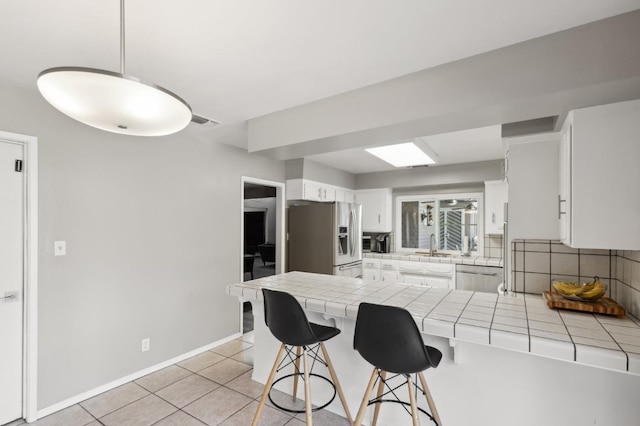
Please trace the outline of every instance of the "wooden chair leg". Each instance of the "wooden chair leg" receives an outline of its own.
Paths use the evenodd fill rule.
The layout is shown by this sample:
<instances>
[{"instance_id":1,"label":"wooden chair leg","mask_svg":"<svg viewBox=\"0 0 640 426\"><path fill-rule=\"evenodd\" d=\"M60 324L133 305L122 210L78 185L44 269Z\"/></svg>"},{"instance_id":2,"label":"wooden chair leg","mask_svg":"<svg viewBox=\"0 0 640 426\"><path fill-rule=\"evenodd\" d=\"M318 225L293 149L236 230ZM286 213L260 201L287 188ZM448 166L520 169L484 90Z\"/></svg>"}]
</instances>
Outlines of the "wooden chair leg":
<instances>
[{"instance_id":1,"label":"wooden chair leg","mask_svg":"<svg viewBox=\"0 0 640 426\"><path fill-rule=\"evenodd\" d=\"M294 374L293 393L292 400L295 402L297 398L298 379L299 377L300 367L300 363L301 347L299 346L297 347L296 348L296 359L294 363L294 370L295 376Z\"/></svg>"},{"instance_id":2,"label":"wooden chair leg","mask_svg":"<svg viewBox=\"0 0 640 426\"><path fill-rule=\"evenodd\" d=\"M380 377L381 375L381 379L379 383L376 398L381 398L384 388L384 381L386 378L387 371L381 370ZM371 426L376 426L379 413L380 409L381 403L376 403L374 409L374 414Z\"/></svg>"},{"instance_id":3,"label":"wooden chair leg","mask_svg":"<svg viewBox=\"0 0 640 426\"><path fill-rule=\"evenodd\" d=\"M308 426L312 426L312 414L311 401L310 380L308 364L308 357L306 348L304 348L303 351L304 380L305 392L305 406L306 422Z\"/></svg>"},{"instance_id":4,"label":"wooden chair leg","mask_svg":"<svg viewBox=\"0 0 640 426\"><path fill-rule=\"evenodd\" d=\"M264 388L263 393L261 398L252 423L252 426L257 426L260 414L265 404L268 395L272 385L279 364L284 352L285 348L285 343L281 344L281 345L269 376Z\"/></svg>"},{"instance_id":5,"label":"wooden chair leg","mask_svg":"<svg viewBox=\"0 0 640 426\"><path fill-rule=\"evenodd\" d=\"M361 426L363 420L367 405L369 396L371 394L377 375L378 368L374 368L373 370L366 390L357 414L357 416L353 424L355 426Z\"/></svg>"},{"instance_id":6,"label":"wooden chair leg","mask_svg":"<svg viewBox=\"0 0 640 426\"><path fill-rule=\"evenodd\" d=\"M432 397L422 371L418 375L420 379L421 384L423 388L428 405L431 411L432 415L436 421L438 426L441 426L442 424L440 420L439 415Z\"/></svg>"},{"instance_id":7,"label":"wooden chair leg","mask_svg":"<svg viewBox=\"0 0 640 426\"><path fill-rule=\"evenodd\" d=\"M414 394L413 383L411 379L410 374L407 378L407 383L410 402L411 410L412 422L413 426L419 426L420 422L419 423L418 413L415 396Z\"/></svg>"},{"instance_id":8,"label":"wooden chair leg","mask_svg":"<svg viewBox=\"0 0 640 426\"><path fill-rule=\"evenodd\" d=\"M336 373L327 351L323 342L319 344L328 367L329 372L337 391L339 397L342 404L350 426L353 422L346 400L341 387Z\"/></svg>"}]
</instances>

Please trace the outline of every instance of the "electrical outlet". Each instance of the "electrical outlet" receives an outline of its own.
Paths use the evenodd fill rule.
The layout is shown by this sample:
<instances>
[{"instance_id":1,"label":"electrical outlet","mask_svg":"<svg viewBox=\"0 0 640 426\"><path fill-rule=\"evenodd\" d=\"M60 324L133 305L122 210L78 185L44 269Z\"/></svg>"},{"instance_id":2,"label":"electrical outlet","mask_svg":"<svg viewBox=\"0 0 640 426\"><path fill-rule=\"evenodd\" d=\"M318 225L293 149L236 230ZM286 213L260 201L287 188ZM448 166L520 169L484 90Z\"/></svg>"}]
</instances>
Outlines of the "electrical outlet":
<instances>
[{"instance_id":1,"label":"electrical outlet","mask_svg":"<svg viewBox=\"0 0 640 426\"><path fill-rule=\"evenodd\" d=\"M146 339L142 339L141 346L141 351L144 352L149 351L150 349L150 338L144 338Z\"/></svg>"},{"instance_id":2,"label":"electrical outlet","mask_svg":"<svg viewBox=\"0 0 640 426\"><path fill-rule=\"evenodd\" d=\"M66 241L55 241L54 244L54 256L65 256L66 254Z\"/></svg>"}]
</instances>

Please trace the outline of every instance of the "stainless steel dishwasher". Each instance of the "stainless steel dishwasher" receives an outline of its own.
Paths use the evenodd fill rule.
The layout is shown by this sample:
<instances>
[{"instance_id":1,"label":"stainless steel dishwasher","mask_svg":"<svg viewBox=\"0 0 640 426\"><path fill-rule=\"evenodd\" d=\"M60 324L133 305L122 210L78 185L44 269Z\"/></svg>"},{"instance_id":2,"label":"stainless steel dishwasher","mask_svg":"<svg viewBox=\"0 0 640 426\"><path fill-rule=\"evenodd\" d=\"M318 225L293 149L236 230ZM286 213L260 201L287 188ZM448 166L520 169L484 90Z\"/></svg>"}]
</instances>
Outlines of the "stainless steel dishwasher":
<instances>
[{"instance_id":1,"label":"stainless steel dishwasher","mask_svg":"<svg viewBox=\"0 0 640 426\"><path fill-rule=\"evenodd\" d=\"M470 290L474 291L494 293L498 293L498 286L503 282L503 268L497 267L480 266L472 265L456 265L456 289Z\"/></svg>"}]
</instances>

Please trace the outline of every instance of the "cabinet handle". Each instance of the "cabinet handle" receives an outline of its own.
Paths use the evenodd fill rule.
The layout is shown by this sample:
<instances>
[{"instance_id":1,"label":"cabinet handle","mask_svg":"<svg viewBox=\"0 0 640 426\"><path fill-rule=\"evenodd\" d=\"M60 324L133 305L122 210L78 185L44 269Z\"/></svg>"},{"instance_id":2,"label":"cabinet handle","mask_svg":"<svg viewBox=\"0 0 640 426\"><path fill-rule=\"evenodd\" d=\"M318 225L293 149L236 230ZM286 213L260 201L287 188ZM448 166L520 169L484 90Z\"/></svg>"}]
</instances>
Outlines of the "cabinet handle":
<instances>
[{"instance_id":1,"label":"cabinet handle","mask_svg":"<svg viewBox=\"0 0 640 426\"><path fill-rule=\"evenodd\" d=\"M494 213L492 213L492 223L495 224L496 222L496 214Z\"/></svg>"},{"instance_id":2,"label":"cabinet handle","mask_svg":"<svg viewBox=\"0 0 640 426\"><path fill-rule=\"evenodd\" d=\"M565 212L563 212L561 207L561 203L565 202L566 204L566 200L561 199L561 197L562 196L558 195L558 219L561 219L561 215L566 214L566 210Z\"/></svg>"},{"instance_id":3,"label":"cabinet handle","mask_svg":"<svg viewBox=\"0 0 640 426\"><path fill-rule=\"evenodd\" d=\"M378 224L382 223L381 222L381 217L379 213L378 215Z\"/></svg>"}]
</instances>

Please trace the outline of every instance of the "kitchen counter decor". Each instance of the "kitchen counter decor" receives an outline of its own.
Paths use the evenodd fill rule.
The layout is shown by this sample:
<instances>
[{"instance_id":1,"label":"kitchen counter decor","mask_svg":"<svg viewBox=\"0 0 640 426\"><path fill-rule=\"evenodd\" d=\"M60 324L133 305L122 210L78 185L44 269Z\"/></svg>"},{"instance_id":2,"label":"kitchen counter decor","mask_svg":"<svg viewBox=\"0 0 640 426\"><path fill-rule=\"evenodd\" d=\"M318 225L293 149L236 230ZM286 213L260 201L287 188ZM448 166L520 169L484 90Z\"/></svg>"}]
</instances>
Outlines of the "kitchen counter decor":
<instances>
[{"instance_id":1,"label":"kitchen counter decor","mask_svg":"<svg viewBox=\"0 0 640 426\"><path fill-rule=\"evenodd\" d=\"M544 297L547 302L547 306L552 309L564 309L599 314L612 315L620 317L624 317L626 313L625 309L613 300L607 297L601 297L597 300L593 302L582 300L569 299L554 289L550 291L544 291Z\"/></svg>"},{"instance_id":2,"label":"kitchen counter decor","mask_svg":"<svg viewBox=\"0 0 640 426\"><path fill-rule=\"evenodd\" d=\"M592 282L582 284L573 282L568 282L556 280L552 281L552 288L564 298L570 300L582 302L595 302L603 296L606 291L606 287L600 280L598 276L595 276Z\"/></svg>"}]
</instances>

